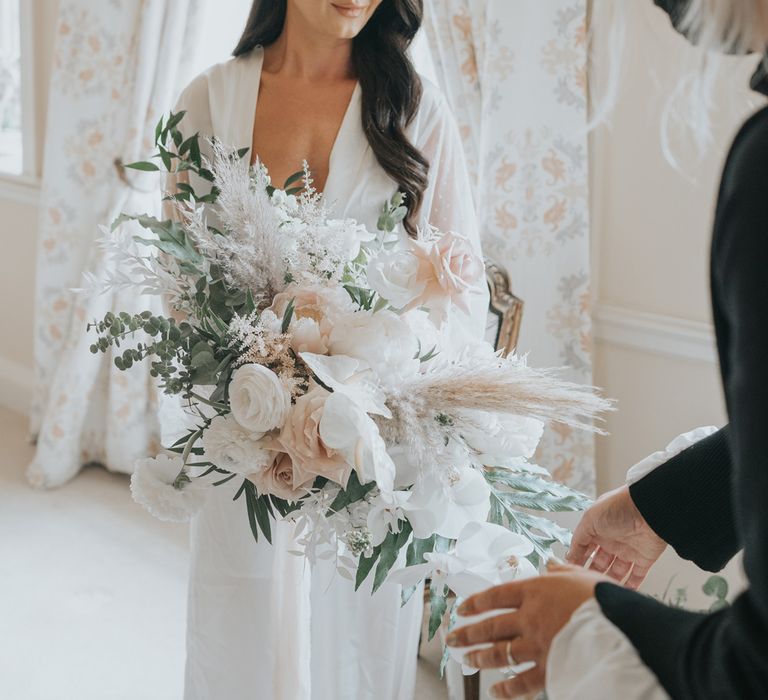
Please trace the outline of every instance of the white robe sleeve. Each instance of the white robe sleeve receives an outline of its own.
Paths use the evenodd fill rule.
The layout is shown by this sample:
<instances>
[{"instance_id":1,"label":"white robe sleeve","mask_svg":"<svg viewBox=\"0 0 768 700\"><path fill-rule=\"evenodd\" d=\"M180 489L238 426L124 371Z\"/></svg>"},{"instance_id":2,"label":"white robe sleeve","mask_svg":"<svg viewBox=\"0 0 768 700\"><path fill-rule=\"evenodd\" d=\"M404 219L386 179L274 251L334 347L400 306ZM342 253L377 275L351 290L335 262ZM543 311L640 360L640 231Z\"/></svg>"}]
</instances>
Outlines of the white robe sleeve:
<instances>
[{"instance_id":1,"label":"white robe sleeve","mask_svg":"<svg viewBox=\"0 0 768 700\"><path fill-rule=\"evenodd\" d=\"M623 633L602 615L598 602L593 598L583 604L573 615L569 622L554 639L547 659L546 689L549 700L583 700L587 698L620 698L624 700L669 700L669 696L659 683L656 677L643 663L635 649Z\"/></svg>"},{"instance_id":2,"label":"white robe sleeve","mask_svg":"<svg viewBox=\"0 0 768 700\"><path fill-rule=\"evenodd\" d=\"M701 440L717 432L718 428L710 426L695 429L677 437L663 450L656 452L642 460L629 469L626 478L627 484L635 483L660 466Z\"/></svg>"},{"instance_id":3,"label":"white robe sleeve","mask_svg":"<svg viewBox=\"0 0 768 700\"><path fill-rule=\"evenodd\" d=\"M429 180L421 210L421 223L428 223L442 231L461 234L470 240L478 255L482 256L478 222L460 134L449 106L439 89L427 80L423 80L424 84L419 130L420 135L418 147L430 164ZM484 276L473 291L470 316L457 309L453 323L452 338L456 343L467 343L484 337L488 314L489 292Z\"/></svg>"}]
</instances>

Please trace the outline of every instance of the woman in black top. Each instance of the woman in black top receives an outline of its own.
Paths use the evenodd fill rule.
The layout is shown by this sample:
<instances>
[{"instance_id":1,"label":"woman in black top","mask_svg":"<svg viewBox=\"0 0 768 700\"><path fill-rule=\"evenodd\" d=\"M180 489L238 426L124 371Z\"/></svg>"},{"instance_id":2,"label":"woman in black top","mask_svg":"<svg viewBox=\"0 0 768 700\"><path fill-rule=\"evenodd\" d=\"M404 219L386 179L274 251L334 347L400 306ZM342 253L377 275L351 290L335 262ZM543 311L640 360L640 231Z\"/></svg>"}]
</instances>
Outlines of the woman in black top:
<instances>
[{"instance_id":1,"label":"woman in black top","mask_svg":"<svg viewBox=\"0 0 768 700\"><path fill-rule=\"evenodd\" d=\"M556 567L545 577L498 587L468 600L461 612L472 614L494 609L517 608L515 612L459 630L448 641L456 647L492 641L495 646L472 657L473 664L484 668L508 666L510 656L517 662L534 660L538 667L496 687L496 697L513 697L543 687L547 655L553 638L582 603L595 596L604 615L626 636L673 700L757 700L768 697L768 457L765 440L768 433L768 107L754 114L739 131L726 162L719 194L711 254L711 294L720 365L730 423L722 430L694 445L631 486L606 494L586 513L576 532L568 560L582 566L595 553L591 568L629 585L623 587L575 567ZM671 608L634 591L668 543L683 557L710 571L718 571L742 548L748 587L730 607L708 615ZM750 48L768 45L768 0L690 0L653 0L670 14L674 24L695 39L712 39L713 26L721 32L720 43L726 50L742 49L745 37L737 31L750 15ZM768 77L762 64L752 82L754 89L768 96Z\"/></svg>"}]
</instances>

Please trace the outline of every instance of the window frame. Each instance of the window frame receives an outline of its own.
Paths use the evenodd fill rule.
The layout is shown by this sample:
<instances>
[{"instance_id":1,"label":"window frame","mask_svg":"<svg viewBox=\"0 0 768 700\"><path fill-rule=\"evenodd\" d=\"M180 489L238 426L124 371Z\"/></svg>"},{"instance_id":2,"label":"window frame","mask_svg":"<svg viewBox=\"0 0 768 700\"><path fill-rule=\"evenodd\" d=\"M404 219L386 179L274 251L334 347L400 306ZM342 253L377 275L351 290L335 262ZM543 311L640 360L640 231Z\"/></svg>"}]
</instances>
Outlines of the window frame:
<instances>
[{"instance_id":1,"label":"window frame","mask_svg":"<svg viewBox=\"0 0 768 700\"><path fill-rule=\"evenodd\" d=\"M34 3L27 0L20 0L19 6L20 58L21 86L22 160L20 173L0 171L0 197L9 198L36 203L40 182L40 176L38 165L36 90L34 22Z\"/></svg>"}]
</instances>

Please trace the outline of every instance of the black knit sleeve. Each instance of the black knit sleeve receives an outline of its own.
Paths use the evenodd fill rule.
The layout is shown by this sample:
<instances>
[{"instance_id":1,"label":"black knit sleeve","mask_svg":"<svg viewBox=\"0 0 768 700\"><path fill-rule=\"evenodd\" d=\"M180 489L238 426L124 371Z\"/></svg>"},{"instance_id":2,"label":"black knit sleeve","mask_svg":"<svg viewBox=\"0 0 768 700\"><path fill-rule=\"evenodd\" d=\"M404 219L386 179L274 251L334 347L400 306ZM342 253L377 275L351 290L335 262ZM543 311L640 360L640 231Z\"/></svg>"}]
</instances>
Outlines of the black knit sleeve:
<instances>
[{"instance_id":1,"label":"black knit sleeve","mask_svg":"<svg viewBox=\"0 0 768 700\"><path fill-rule=\"evenodd\" d=\"M728 436L730 427L726 427L690 447L637 482L630 486L630 495L650 527L683 558L692 561L705 570L720 571L740 548L735 526L732 502L732 463Z\"/></svg>"},{"instance_id":2,"label":"black knit sleeve","mask_svg":"<svg viewBox=\"0 0 768 700\"><path fill-rule=\"evenodd\" d=\"M674 26L678 27L685 14L687 7L689 4L689 0L654 0L655 4L669 14L671 20Z\"/></svg>"}]
</instances>

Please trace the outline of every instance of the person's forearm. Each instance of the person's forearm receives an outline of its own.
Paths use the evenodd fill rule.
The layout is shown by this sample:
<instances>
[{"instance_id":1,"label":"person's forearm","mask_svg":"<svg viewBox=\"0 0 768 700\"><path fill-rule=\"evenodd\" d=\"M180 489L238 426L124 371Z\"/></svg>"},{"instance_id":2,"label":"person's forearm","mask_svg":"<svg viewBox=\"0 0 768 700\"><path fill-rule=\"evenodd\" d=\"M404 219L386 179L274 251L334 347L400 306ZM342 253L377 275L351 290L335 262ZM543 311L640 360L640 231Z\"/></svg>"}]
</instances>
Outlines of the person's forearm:
<instances>
[{"instance_id":1,"label":"person's forearm","mask_svg":"<svg viewBox=\"0 0 768 700\"><path fill-rule=\"evenodd\" d=\"M727 427L693 445L630 486L630 494L638 509L652 529L682 557L709 571L719 571L740 550L733 513L732 472L731 455L728 442L729 431Z\"/></svg>"}]
</instances>

